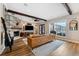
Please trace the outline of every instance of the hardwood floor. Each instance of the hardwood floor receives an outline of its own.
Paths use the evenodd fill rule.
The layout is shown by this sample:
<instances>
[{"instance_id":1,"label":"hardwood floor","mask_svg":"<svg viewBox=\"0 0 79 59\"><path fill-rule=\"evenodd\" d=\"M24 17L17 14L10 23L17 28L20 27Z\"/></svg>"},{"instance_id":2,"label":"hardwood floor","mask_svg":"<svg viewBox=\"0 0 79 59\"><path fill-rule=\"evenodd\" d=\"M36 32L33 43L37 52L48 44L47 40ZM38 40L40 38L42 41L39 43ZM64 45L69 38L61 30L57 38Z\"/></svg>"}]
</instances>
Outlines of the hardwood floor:
<instances>
[{"instance_id":1,"label":"hardwood floor","mask_svg":"<svg viewBox=\"0 0 79 59\"><path fill-rule=\"evenodd\" d=\"M8 50L10 49L8 48L7 47L1 55L2 56L34 56L34 54L33 54L31 49L24 43L22 39L18 39L14 41L14 43L12 51ZM51 49L52 51L47 55L52 56L79 56L79 44L78 43L74 43L69 41L69 42L64 40L64 43L58 48L54 51ZM62 41L61 39L60 41ZM53 45L49 45L51 46ZM39 52L38 50L37 52ZM40 52L42 52L41 50ZM47 48L48 48L48 47L47 46ZM52 47L50 47L50 48L51 48ZM47 51L46 50L46 52L47 52Z\"/></svg>"},{"instance_id":2,"label":"hardwood floor","mask_svg":"<svg viewBox=\"0 0 79 59\"><path fill-rule=\"evenodd\" d=\"M50 53L49 55L52 56L79 56L79 44L66 42L56 50L55 51Z\"/></svg>"},{"instance_id":3,"label":"hardwood floor","mask_svg":"<svg viewBox=\"0 0 79 59\"><path fill-rule=\"evenodd\" d=\"M35 55L31 52L31 48L30 50L29 47L24 43L22 39L18 39L14 41L14 44L11 52L9 49L10 48L6 48L2 54L0 55L3 56L31 56Z\"/></svg>"}]
</instances>

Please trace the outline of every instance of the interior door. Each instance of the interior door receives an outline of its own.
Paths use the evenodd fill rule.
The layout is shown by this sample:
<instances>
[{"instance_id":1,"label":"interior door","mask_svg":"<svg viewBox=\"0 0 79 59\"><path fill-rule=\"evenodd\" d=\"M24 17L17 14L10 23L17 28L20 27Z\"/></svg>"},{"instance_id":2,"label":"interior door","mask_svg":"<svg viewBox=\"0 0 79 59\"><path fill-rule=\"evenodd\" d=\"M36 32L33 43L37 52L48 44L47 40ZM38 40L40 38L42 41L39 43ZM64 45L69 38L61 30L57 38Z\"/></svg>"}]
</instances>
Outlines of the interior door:
<instances>
[{"instance_id":1,"label":"interior door","mask_svg":"<svg viewBox=\"0 0 79 59\"><path fill-rule=\"evenodd\" d=\"M39 29L40 29L39 33L40 31L40 34L45 34L45 24L41 24Z\"/></svg>"}]
</instances>

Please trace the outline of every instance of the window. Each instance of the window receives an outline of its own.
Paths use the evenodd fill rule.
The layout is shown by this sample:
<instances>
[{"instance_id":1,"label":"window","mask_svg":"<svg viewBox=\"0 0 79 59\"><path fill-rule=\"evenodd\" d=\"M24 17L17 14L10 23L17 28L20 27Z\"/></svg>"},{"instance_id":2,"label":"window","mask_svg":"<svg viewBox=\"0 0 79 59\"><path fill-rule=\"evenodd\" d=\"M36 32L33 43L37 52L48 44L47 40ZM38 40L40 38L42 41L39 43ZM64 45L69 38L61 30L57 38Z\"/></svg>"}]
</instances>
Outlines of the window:
<instances>
[{"instance_id":1,"label":"window","mask_svg":"<svg viewBox=\"0 0 79 59\"><path fill-rule=\"evenodd\" d=\"M51 25L52 29L51 27L50 32L51 33L55 34L55 31L57 35L60 35L65 36L66 34L65 35L66 31L66 22L56 22Z\"/></svg>"}]
</instances>

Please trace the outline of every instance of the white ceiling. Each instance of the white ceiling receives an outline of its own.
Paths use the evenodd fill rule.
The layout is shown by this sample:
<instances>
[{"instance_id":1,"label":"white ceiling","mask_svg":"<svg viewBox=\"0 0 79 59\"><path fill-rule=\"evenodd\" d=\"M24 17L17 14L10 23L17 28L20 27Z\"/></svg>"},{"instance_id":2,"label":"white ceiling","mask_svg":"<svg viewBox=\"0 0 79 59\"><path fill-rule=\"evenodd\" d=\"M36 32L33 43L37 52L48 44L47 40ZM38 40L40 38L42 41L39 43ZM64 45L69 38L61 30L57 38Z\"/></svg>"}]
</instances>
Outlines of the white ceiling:
<instances>
[{"instance_id":1,"label":"white ceiling","mask_svg":"<svg viewBox=\"0 0 79 59\"><path fill-rule=\"evenodd\" d=\"M73 13L75 13L79 12L79 3L73 3L69 4L69 5Z\"/></svg>"},{"instance_id":2,"label":"white ceiling","mask_svg":"<svg viewBox=\"0 0 79 59\"><path fill-rule=\"evenodd\" d=\"M48 20L59 17L67 15L69 15L64 6L60 3L26 3L24 6L24 3L7 3L5 4L8 9L9 9L23 13L34 16ZM69 5L73 13L79 12L79 4L75 3L69 3Z\"/></svg>"}]
</instances>

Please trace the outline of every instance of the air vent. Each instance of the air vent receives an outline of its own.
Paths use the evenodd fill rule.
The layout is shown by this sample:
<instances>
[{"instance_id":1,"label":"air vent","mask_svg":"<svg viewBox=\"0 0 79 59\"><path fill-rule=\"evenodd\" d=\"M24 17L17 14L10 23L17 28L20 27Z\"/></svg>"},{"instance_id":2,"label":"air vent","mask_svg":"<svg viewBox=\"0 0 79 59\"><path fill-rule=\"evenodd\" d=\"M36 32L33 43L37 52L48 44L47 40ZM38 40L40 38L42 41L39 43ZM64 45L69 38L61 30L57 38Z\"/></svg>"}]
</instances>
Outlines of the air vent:
<instances>
[{"instance_id":1,"label":"air vent","mask_svg":"<svg viewBox=\"0 0 79 59\"><path fill-rule=\"evenodd\" d=\"M28 6L27 3L24 3L24 6Z\"/></svg>"}]
</instances>

